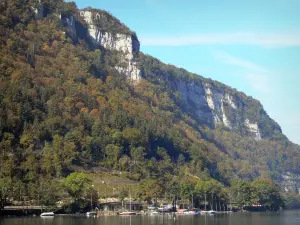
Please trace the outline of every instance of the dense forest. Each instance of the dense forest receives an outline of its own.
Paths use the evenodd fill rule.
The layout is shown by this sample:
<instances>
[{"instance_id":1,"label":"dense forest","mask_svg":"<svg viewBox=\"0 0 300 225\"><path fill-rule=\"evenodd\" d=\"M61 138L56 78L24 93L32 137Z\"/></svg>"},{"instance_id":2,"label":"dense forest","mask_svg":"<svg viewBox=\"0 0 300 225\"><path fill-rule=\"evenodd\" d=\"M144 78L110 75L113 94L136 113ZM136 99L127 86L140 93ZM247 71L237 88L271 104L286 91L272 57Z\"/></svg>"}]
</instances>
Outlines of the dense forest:
<instances>
[{"instance_id":1,"label":"dense forest","mask_svg":"<svg viewBox=\"0 0 300 225\"><path fill-rule=\"evenodd\" d=\"M23 195L28 199L37 200L43 192L50 193L40 200L45 204L52 203L66 193L58 191L57 182L63 180L78 167L85 169L96 167L111 171L123 171L129 178L140 182L140 197L146 199L150 189L156 190L151 197L156 198L161 197L170 186L169 193L181 192L186 198L190 198L191 189L203 194L213 187L221 189L212 191L221 199L224 194L220 190L231 186L243 188L249 191L254 187L263 189L268 186L278 194L280 188L268 178L278 179L283 171L299 172L300 160L299 147L288 141L280 132L260 140L255 140L239 130L235 133L221 126L214 128L204 125L194 117L190 109L184 108L180 95L168 81L177 79L198 80L204 78L173 66L164 64L150 56L139 53L138 58L143 78L138 84L133 85L126 81L126 76L118 72L114 67L118 58L115 52L92 46L84 34L87 27L74 3L66 3L59 0L5 0L0 3L0 166L1 205L7 204L8 199L21 199ZM117 24L117 32L121 31L136 36L119 21L110 22L116 18L105 12L105 24L102 19L96 24L106 30ZM73 39L61 18L74 15L82 34ZM249 110L262 110L259 102L218 82L210 81L213 85L228 89L249 102ZM37 19L33 7L43 7L43 18ZM254 190L248 202L256 202L261 201ZM265 126L265 133L271 133L272 128L279 126L274 123ZM282 202L275 207L271 202L269 208L276 208ZM266 179L253 181L260 177Z\"/></svg>"}]
</instances>

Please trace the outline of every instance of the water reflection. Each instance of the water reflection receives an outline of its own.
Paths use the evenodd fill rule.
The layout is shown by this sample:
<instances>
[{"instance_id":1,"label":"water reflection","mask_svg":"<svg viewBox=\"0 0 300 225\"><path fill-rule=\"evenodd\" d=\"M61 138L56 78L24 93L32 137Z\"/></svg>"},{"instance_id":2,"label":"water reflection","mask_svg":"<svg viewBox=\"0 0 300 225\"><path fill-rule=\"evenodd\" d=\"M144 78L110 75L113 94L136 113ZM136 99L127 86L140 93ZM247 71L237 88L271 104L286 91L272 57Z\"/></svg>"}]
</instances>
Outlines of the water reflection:
<instances>
[{"instance_id":1,"label":"water reflection","mask_svg":"<svg viewBox=\"0 0 300 225\"><path fill-rule=\"evenodd\" d=\"M300 224L300 211L287 211L279 214L275 213L242 213L222 214L218 214L213 216L207 215L196 216L188 215L177 216L172 214L151 215L141 216L115 216L101 217L67 216L56 216L53 218L28 217L18 218L5 218L0 219L0 224L3 225L83 225L81 224L88 225L293 225Z\"/></svg>"}]
</instances>

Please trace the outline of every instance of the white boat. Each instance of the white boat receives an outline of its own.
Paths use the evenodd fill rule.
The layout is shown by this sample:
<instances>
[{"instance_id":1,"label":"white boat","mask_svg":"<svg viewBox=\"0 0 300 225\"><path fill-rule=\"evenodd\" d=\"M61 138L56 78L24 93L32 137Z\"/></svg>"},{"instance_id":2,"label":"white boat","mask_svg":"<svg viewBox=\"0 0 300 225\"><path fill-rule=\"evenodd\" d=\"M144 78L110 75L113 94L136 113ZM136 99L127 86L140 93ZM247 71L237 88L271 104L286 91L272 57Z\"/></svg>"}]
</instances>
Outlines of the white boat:
<instances>
[{"instance_id":1,"label":"white boat","mask_svg":"<svg viewBox=\"0 0 300 225\"><path fill-rule=\"evenodd\" d=\"M185 211L184 214L187 215L197 215L197 211L193 210L187 210L189 211Z\"/></svg>"},{"instance_id":2,"label":"white boat","mask_svg":"<svg viewBox=\"0 0 300 225\"><path fill-rule=\"evenodd\" d=\"M95 212L87 212L86 215L89 216L96 216L98 214Z\"/></svg>"},{"instance_id":3,"label":"white boat","mask_svg":"<svg viewBox=\"0 0 300 225\"><path fill-rule=\"evenodd\" d=\"M204 214L215 215L216 213L216 211L212 210L207 211L203 210L199 212L201 213L199 214Z\"/></svg>"},{"instance_id":4,"label":"white boat","mask_svg":"<svg viewBox=\"0 0 300 225\"><path fill-rule=\"evenodd\" d=\"M149 215L158 215L160 213L156 211L151 211L150 210Z\"/></svg>"},{"instance_id":5,"label":"white boat","mask_svg":"<svg viewBox=\"0 0 300 225\"><path fill-rule=\"evenodd\" d=\"M126 211L119 213L119 215L136 215L136 212L129 211Z\"/></svg>"},{"instance_id":6,"label":"white boat","mask_svg":"<svg viewBox=\"0 0 300 225\"><path fill-rule=\"evenodd\" d=\"M157 208L157 207L153 205L149 205L151 206L148 206L148 210L156 210Z\"/></svg>"},{"instance_id":7,"label":"white boat","mask_svg":"<svg viewBox=\"0 0 300 225\"><path fill-rule=\"evenodd\" d=\"M49 217L47 216L52 217L55 215L53 212L52 212L45 212L43 213L39 216L44 217Z\"/></svg>"},{"instance_id":8,"label":"white boat","mask_svg":"<svg viewBox=\"0 0 300 225\"><path fill-rule=\"evenodd\" d=\"M207 212L209 215L215 215L216 213L216 211L212 210L211 210Z\"/></svg>"}]
</instances>

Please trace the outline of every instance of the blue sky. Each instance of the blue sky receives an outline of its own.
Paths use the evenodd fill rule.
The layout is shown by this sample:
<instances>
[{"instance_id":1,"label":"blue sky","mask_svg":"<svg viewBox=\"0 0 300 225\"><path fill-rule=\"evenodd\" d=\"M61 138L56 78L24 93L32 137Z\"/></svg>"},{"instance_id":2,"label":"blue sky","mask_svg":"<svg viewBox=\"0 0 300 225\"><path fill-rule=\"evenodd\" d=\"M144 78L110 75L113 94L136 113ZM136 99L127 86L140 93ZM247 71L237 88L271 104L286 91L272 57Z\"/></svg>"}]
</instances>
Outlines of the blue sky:
<instances>
[{"instance_id":1,"label":"blue sky","mask_svg":"<svg viewBox=\"0 0 300 225\"><path fill-rule=\"evenodd\" d=\"M220 81L256 98L261 101L269 115L278 122L289 139L300 145L300 106L298 102L300 95L300 1L296 0L235 1L171 0L103 0L99 1L93 0L76 0L77 7L82 8L89 6L107 10L136 32L141 43L141 50L157 58L166 63L170 63L209 78Z\"/></svg>"}]
</instances>

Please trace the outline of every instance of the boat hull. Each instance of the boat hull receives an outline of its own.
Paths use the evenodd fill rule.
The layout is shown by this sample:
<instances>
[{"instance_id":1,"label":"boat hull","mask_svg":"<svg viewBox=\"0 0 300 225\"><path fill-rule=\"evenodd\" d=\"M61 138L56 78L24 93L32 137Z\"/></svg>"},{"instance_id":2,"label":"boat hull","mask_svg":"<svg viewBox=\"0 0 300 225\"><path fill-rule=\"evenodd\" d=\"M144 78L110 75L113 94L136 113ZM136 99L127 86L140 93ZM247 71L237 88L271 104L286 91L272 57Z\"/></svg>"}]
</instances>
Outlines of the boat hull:
<instances>
[{"instance_id":1,"label":"boat hull","mask_svg":"<svg viewBox=\"0 0 300 225\"><path fill-rule=\"evenodd\" d=\"M136 215L136 212L122 212L118 214L122 216L129 215Z\"/></svg>"},{"instance_id":2,"label":"boat hull","mask_svg":"<svg viewBox=\"0 0 300 225\"><path fill-rule=\"evenodd\" d=\"M45 212L40 215L42 217L53 217L55 214L52 212Z\"/></svg>"}]
</instances>

